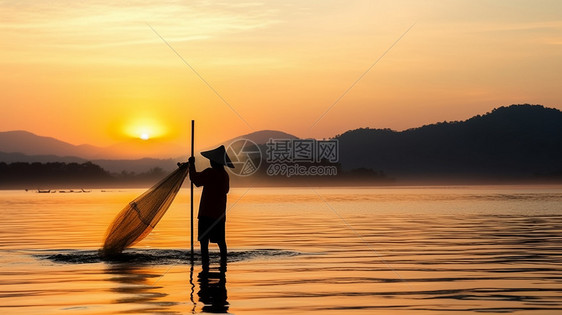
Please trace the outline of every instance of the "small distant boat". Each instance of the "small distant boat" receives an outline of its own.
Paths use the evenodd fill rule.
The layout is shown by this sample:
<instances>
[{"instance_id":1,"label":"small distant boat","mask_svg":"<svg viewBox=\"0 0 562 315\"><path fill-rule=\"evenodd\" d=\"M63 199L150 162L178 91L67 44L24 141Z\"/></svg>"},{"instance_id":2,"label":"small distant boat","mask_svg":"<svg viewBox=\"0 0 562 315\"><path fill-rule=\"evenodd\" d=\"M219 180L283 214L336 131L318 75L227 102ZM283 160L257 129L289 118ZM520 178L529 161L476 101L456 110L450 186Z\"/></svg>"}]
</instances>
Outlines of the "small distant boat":
<instances>
[{"instance_id":1,"label":"small distant boat","mask_svg":"<svg viewBox=\"0 0 562 315\"><path fill-rule=\"evenodd\" d=\"M91 191L92 190L87 190L83 189L77 190L69 189L71 190L58 190L59 193L90 193Z\"/></svg>"},{"instance_id":2,"label":"small distant boat","mask_svg":"<svg viewBox=\"0 0 562 315\"><path fill-rule=\"evenodd\" d=\"M38 188L37 193L49 193L52 191L50 190L43 190L39 189Z\"/></svg>"}]
</instances>

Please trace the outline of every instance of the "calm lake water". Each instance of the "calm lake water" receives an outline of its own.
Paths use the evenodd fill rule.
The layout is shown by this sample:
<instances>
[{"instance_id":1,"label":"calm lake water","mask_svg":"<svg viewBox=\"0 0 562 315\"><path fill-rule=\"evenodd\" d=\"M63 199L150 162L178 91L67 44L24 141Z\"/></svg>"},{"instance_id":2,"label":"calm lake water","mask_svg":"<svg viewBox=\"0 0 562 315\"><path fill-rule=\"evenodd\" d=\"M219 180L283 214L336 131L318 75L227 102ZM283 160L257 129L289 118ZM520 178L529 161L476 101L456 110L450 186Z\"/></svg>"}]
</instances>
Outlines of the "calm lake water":
<instances>
[{"instance_id":1,"label":"calm lake water","mask_svg":"<svg viewBox=\"0 0 562 315\"><path fill-rule=\"evenodd\" d=\"M216 243L210 246L215 252L211 273L204 275L198 262L192 267L188 259L189 237L189 190L183 190L155 230L144 240L131 249L122 261L102 261L96 256L106 229L116 213L144 190L93 191L89 193L43 194L20 191L0 191L0 211L2 226L0 230L0 314L82 314L153 313L182 314L206 312L227 312L236 314L341 313L374 314L466 314L480 313L562 314L562 187L471 186L466 187L320 188L235 188L229 195L227 234L230 256L227 272L221 274L217 267Z\"/></svg>"}]
</instances>

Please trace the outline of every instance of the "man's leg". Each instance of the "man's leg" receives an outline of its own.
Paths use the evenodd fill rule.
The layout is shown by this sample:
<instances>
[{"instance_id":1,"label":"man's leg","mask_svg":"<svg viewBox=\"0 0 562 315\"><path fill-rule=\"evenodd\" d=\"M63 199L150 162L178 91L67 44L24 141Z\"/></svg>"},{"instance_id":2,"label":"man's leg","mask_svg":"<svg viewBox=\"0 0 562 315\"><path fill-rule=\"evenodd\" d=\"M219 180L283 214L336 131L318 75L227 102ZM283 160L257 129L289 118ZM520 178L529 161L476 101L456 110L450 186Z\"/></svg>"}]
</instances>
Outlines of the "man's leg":
<instances>
[{"instance_id":1,"label":"man's leg","mask_svg":"<svg viewBox=\"0 0 562 315\"><path fill-rule=\"evenodd\" d=\"M221 260L220 262L221 268L222 268L226 269L227 261L227 246L225 241L222 241L218 243L218 244L220 251Z\"/></svg>"},{"instance_id":2,"label":"man's leg","mask_svg":"<svg viewBox=\"0 0 562 315\"><path fill-rule=\"evenodd\" d=\"M204 238L200 240L201 252L202 265L203 269L209 269L209 255L208 248L209 238Z\"/></svg>"}]
</instances>

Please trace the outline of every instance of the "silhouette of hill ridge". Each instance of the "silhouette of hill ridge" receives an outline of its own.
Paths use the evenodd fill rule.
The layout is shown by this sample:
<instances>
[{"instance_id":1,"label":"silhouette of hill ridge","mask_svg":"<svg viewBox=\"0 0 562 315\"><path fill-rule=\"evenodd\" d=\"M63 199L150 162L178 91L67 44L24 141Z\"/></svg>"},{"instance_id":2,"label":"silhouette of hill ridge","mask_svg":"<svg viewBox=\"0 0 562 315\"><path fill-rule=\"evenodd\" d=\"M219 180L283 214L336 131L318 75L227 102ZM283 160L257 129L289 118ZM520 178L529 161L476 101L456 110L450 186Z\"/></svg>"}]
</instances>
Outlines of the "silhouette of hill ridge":
<instances>
[{"instance_id":1,"label":"silhouette of hill ridge","mask_svg":"<svg viewBox=\"0 0 562 315\"><path fill-rule=\"evenodd\" d=\"M562 111L540 105L523 104L497 108L484 115L479 115L463 121L445 122L427 125L402 131L394 131L390 129L375 129L363 128L352 130L336 136L340 143L340 160L344 169L371 168L399 178L450 177L461 176L467 178L511 178L530 177L540 174L549 174L562 171Z\"/></svg>"},{"instance_id":2,"label":"silhouette of hill ridge","mask_svg":"<svg viewBox=\"0 0 562 315\"><path fill-rule=\"evenodd\" d=\"M91 158L99 154L101 148L91 145L86 144L78 145L74 145L57 139L52 137L40 136L24 130L17 130L13 131L0 132L0 151L7 153L20 153L30 155L47 155L70 156L79 156L85 158Z\"/></svg>"},{"instance_id":3,"label":"silhouette of hill ridge","mask_svg":"<svg viewBox=\"0 0 562 315\"><path fill-rule=\"evenodd\" d=\"M441 122L401 131L386 129L358 128L336 136L339 141L340 166L345 171L362 170L383 173L398 180L462 179L497 179L502 180L544 178L562 179L562 114L560 110L537 105L523 104L499 107L483 115L478 115L463 121ZM184 161L185 157L174 159L109 159L85 157L71 150L80 147L95 151L101 148L86 145L76 146L48 137L41 137L25 131L0 132L0 162L63 162L84 163L89 160L111 172L145 172L156 167L167 171L175 168L175 162ZM269 138L284 139L296 139L297 137L280 131L262 130L221 142L226 145L237 139L249 139L257 143L264 151L264 144ZM42 153L17 152L17 144L5 146L3 140L7 134L12 139L22 136L22 143L28 138L40 142L37 151Z\"/></svg>"},{"instance_id":4,"label":"silhouette of hill ridge","mask_svg":"<svg viewBox=\"0 0 562 315\"><path fill-rule=\"evenodd\" d=\"M94 160L136 160L144 158L163 159L173 158L178 150L178 147L168 143L156 143L145 142L139 139L133 139L105 147L99 147L87 144L75 145L62 141L52 137L40 136L24 130L16 130L0 132L0 153L9 154L22 154L28 156L43 156L40 160L45 160L44 156L56 156L68 160L76 161L77 159ZM251 140L258 144L263 144L270 138L282 138L293 139L297 137L281 131L271 130L260 130L224 141L219 144L223 144L227 145L237 139L243 138ZM124 155L121 151L126 151L131 148L137 151L141 150L141 145L147 148L147 156L133 157ZM169 152L171 156L165 157L160 156L158 157L149 156L156 151L159 152ZM11 159L14 155L8 157Z\"/></svg>"},{"instance_id":5,"label":"silhouette of hill ridge","mask_svg":"<svg viewBox=\"0 0 562 315\"><path fill-rule=\"evenodd\" d=\"M209 147L209 149L214 148L220 145L225 145L225 147L240 139L246 139L252 141L258 145L265 145L270 138L277 139L298 139L298 137L288 133L282 131L272 130L261 130L239 136L238 136Z\"/></svg>"},{"instance_id":6,"label":"silhouette of hill ridge","mask_svg":"<svg viewBox=\"0 0 562 315\"><path fill-rule=\"evenodd\" d=\"M117 157L111 153L116 147L120 149L127 148L126 143L116 144L105 148L88 145L73 145L59 140L55 138L36 135L27 131L20 130L0 132L0 162L12 163L17 162L35 162L48 163L52 162L83 163L90 161L113 173L118 173L123 171L141 173L154 168L160 168L166 171L172 171L177 167L175 163L187 160L187 155L174 158L125 158ZM226 146L238 139L248 139L262 145L270 138L283 138L292 139L297 137L284 132L272 130L260 130L222 142ZM133 144L143 140L135 139L130 139ZM167 152L163 148L161 151ZM171 152L176 150L167 150Z\"/></svg>"}]
</instances>

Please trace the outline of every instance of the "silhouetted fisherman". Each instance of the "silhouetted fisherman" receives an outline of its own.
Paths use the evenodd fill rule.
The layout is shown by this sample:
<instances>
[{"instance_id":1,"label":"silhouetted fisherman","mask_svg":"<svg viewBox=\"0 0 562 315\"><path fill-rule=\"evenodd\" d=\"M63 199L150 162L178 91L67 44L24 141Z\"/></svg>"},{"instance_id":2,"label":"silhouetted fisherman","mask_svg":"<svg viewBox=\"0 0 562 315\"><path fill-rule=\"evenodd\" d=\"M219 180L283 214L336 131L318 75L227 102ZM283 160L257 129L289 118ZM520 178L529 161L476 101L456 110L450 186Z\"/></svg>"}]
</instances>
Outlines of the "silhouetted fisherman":
<instances>
[{"instance_id":1,"label":"silhouetted fisherman","mask_svg":"<svg viewBox=\"0 0 562 315\"><path fill-rule=\"evenodd\" d=\"M213 150L203 152L200 154L210 160L211 168L206 169L201 172L196 172L194 156L189 159L189 175L192 182L198 187L203 186L198 216L198 239L200 243L201 249L202 264L204 269L208 269L209 265L208 242L217 243L220 249L221 261L221 266L226 267L227 255L227 248L225 238L225 228L226 214L227 194L229 190L229 177L223 165L233 168L235 168L225 150L225 146L221 146Z\"/></svg>"}]
</instances>

